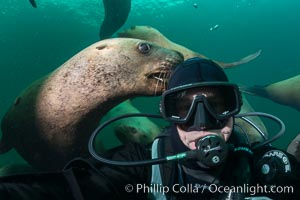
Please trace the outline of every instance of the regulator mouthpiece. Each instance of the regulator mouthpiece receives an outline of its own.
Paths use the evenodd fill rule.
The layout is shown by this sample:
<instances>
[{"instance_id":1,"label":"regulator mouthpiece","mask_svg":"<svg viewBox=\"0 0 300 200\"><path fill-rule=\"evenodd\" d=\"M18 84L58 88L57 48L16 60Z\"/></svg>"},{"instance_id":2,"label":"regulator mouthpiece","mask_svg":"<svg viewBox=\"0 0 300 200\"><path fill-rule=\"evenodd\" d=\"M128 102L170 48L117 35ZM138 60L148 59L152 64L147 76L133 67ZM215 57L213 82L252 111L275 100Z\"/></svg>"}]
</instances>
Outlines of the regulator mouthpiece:
<instances>
[{"instance_id":1,"label":"regulator mouthpiece","mask_svg":"<svg viewBox=\"0 0 300 200\"><path fill-rule=\"evenodd\" d=\"M222 138L218 136L212 135L208 135L198 140L196 147L197 147L196 159L198 160L205 165L209 167L219 166L221 164L226 160L228 152L228 146Z\"/></svg>"}]
</instances>

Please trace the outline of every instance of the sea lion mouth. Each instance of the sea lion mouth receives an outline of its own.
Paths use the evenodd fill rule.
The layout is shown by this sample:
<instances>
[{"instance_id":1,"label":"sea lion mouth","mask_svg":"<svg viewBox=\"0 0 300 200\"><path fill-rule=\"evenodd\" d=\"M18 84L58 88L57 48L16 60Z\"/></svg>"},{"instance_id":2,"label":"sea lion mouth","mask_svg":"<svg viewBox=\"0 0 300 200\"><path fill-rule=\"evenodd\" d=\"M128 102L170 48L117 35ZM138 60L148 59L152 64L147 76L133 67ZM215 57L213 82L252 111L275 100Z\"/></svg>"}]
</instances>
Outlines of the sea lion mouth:
<instances>
[{"instance_id":1,"label":"sea lion mouth","mask_svg":"<svg viewBox=\"0 0 300 200\"><path fill-rule=\"evenodd\" d=\"M153 70L145 74L146 78L149 80L154 80L156 84L155 85L154 94L155 96L162 93L165 89L166 90L169 79L171 75L171 73L179 63L181 63L184 59L182 54L178 52L177 52L176 56L168 57L167 57L165 61L160 64L160 66Z\"/></svg>"},{"instance_id":2,"label":"sea lion mouth","mask_svg":"<svg viewBox=\"0 0 300 200\"><path fill-rule=\"evenodd\" d=\"M171 68L167 68L166 67L158 69L157 69L146 74L146 76L148 80L152 80L150 86L151 84L154 88L154 96L156 96L162 93L167 87L168 81L170 77L171 73Z\"/></svg>"},{"instance_id":3,"label":"sea lion mouth","mask_svg":"<svg viewBox=\"0 0 300 200\"><path fill-rule=\"evenodd\" d=\"M160 82L167 83L168 79L169 79L171 72L171 70L169 69L164 68L162 69L157 69L154 71L152 71L146 74L146 77L149 79L153 79Z\"/></svg>"},{"instance_id":4,"label":"sea lion mouth","mask_svg":"<svg viewBox=\"0 0 300 200\"><path fill-rule=\"evenodd\" d=\"M170 77L170 75L172 71L175 67L176 66L183 61L183 57L182 54L179 53L179 58L175 59L174 57L168 58L167 58L164 63L163 61L160 66L152 71L149 72L144 75L149 79L155 79L155 80L160 82L167 83L167 82Z\"/></svg>"}]
</instances>

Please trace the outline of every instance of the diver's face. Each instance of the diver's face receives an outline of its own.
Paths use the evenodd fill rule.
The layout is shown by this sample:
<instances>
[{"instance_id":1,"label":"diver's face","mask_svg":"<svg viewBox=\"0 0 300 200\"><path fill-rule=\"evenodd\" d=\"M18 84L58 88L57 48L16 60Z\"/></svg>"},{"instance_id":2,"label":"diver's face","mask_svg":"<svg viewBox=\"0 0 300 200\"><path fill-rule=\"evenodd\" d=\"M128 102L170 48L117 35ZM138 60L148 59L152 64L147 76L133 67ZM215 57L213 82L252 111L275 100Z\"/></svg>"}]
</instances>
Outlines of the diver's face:
<instances>
[{"instance_id":1,"label":"diver's face","mask_svg":"<svg viewBox=\"0 0 300 200\"><path fill-rule=\"evenodd\" d=\"M224 128L220 129L211 130L199 131L186 131L182 129L178 125L176 126L179 134L179 136L184 145L188 147L189 149L194 150L196 149L196 144L199 139L204 137L208 135L217 135L221 137L227 142L232 132L233 126L233 118L231 117L226 124Z\"/></svg>"}]
</instances>

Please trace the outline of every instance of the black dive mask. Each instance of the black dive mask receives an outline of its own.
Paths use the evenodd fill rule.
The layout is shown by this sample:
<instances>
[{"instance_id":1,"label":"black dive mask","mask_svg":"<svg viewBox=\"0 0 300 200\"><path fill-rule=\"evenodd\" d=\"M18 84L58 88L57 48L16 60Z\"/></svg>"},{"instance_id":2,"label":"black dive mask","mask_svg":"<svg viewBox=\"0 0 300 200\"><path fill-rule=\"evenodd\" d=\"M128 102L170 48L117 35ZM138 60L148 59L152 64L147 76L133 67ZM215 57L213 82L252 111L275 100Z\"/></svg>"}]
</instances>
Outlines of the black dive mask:
<instances>
[{"instance_id":1,"label":"black dive mask","mask_svg":"<svg viewBox=\"0 0 300 200\"><path fill-rule=\"evenodd\" d=\"M185 123L178 123L178 126L183 130L188 132L191 131L203 131L207 130L220 129L224 127L227 122L227 119L219 120L215 118L210 114L205 105L203 102L198 102L195 106L195 108L193 112L189 118ZM199 96L199 98L204 98L201 96Z\"/></svg>"},{"instance_id":2,"label":"black dive mask","mask_svg":"<svg viewBox=\"0 0 300 200\"><path fill-rule=\"evenodd\" d=\"M167 120L180 126L184 131L193 131L219 129L224 127L228 119L239 112L242 104L241 101L241 96L236 85L223 82L209 82L203 83L189 84L171 89L163 93L162 97L161 108L162 116Z\"/></svg>"}]
</instances>

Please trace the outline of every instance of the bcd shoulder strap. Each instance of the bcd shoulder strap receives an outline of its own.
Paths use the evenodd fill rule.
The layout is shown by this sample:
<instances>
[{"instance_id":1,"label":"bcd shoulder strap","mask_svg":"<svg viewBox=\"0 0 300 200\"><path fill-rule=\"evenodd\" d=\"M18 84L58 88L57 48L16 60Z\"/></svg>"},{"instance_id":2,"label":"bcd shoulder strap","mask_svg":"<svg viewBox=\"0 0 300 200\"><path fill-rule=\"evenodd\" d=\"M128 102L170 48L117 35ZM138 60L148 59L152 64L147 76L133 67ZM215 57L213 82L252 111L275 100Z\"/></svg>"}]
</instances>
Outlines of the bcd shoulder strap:
<instances>
[{"instance_id":1,"label":"bcd shoulder strap","mask_svg":"<svg viewBox=\"0 0 300 200\"><path fill-rule=\"evenodd\" d=\"M152 168L151 186L156 188L165 186L172 187L172 186L174 182L174 170L176 165L173 163L166 163L162 164L153 165ZM173 151L172 150L169 130L167 130L160 135L154 140L152 147L152 159L165 157L166 156L173 155ZM153 195L155 199L158 199L163 200L167 199L165 194L154 191L152 195Z\"/></svg>"}]
</instances>

